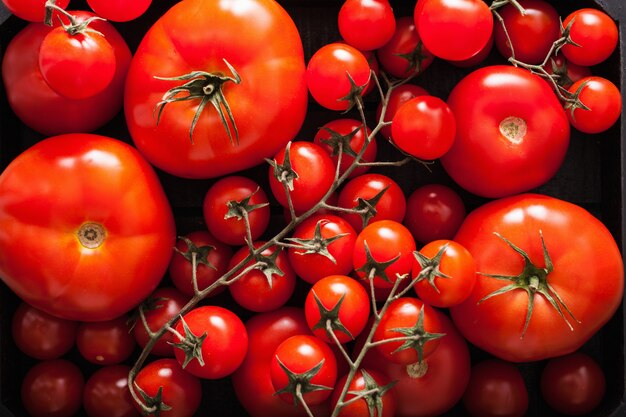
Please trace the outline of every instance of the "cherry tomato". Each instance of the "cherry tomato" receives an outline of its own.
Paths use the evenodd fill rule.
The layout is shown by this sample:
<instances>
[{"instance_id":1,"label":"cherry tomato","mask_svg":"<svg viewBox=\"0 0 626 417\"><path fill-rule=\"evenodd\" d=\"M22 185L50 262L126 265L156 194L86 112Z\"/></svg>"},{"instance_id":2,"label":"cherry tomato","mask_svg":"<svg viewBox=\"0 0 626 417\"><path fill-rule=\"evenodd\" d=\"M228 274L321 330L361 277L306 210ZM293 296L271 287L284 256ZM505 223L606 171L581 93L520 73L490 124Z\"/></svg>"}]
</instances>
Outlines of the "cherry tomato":
<instances>
[{"instance_id":1,"label":"cherry tomato","mask_svg":"<svg viewBox=\"0 0 626 417\"><path fill-rule=\"evenodd\" d=\"M109 365L121 363L130 357L136 346L136 342L131 334L127 316L121 316L116 319L98 322L81 323L78 328L76 341L76 345L81 355L90 362L102 365Z\"/></svg>"},{"instance_id":2,"label":"cherry tomato","mask_svg":"<svg viewBox=\"0 0 626 417\"><path fill-rule=\"evenodd\" d=\"M394 382L383 374L373 370L365 368L361 368L356 373L348 387L347 393L344 399L344 404L354 398L359 394L375 389L379 389L378 393L374 394L366 394L362 398L353 401L341 408L338 414L339 417L360 417L364 416L389 417L395 416L396 406L395 392L393 388ZM346 384L348 375L344 375L337 383L337 387L333 393L331 401L334 408L337 404L342 390ZM373 415L371 410L376 410Z\"/></svg>"},{"instance_id":3,"label":"cherry tomato","mask_svg":"<svg viewBox=\"0 0 626 417\"><path fill-rule=\"evenodd\" d=\"M140 414L137 410L128 388L128 375L131 368L126 365L112 365L99 368L89 377L85 385L83 393L83 406L88 417L138 417Z\"/></svg>"},{"instance_id":4,"label":"cherry tomato","mask_svg":"<svg viewBox=\"0 0 626 417\"><path fill-rule=\"evenodd\" d=\"M45 17L46 9L45 5L47 0L2 0L7 9L13 14L22 19L32 22L42 23ZM65 10L70 0L56 0L55 4ZM53 14L58 14L58 11Z\"/></svg>"},{"instance_id":5,"label":"cherry tomato","mask_svg":"<svg viewBox=\"0 0 626 417\"><path fill-rule=\"evenodd\" d=\"M152 0L135 0L131 2L123 0L87 0L88 4L96 14L108 20L118 22L124 22L136 19L147 11L151 4Z\"/></svg>"},{"instance_id":6,"label":"cherry tomato","mask_svg":"<svg viewBox=\"0 0 626 417\"><path fill-rule=\"evenodd\" d=\"M604 132L614 125L621 115L622 105L622 97L618 88L610 81L604 78L596 76L585 77L577 81L569 87L568 91L578 98L582 104L589 109L582 108L575 104L570 107L567 112L568 118L573 127L582 132L594 134Z\"/></svg>"},{"instance_id":7,"label":"cherry tomato","mask_svg":"<svg viewBox=\"0 0 626 417\"><path fill-rule=\"evenodd\" d=\"M406 102L415 97L430 94L423 88L413 84L402 84L392 90L392 91L386 104L384 122L392 122L394 116L399 108ZM391 140L391 125L386 125L381 128L381 133L386 139ZM382 102L378 104L376 116L378 121L380 119L383 108L383 104Z\"/></svg>"},{"instance_id":8,"label":"cherry tomato","mask_svg":"<svg viewBox=\"0 0 626 417\"><path fill-rule=\"evenodd\" d=\"M394 33L396 25L395 17L391 6L387 0L346 0L343 4L338 15L338 25L340 34L345 41L350 45L362 51L369 51L374 50L383 46L390 40Z\"/></svg>"},{"instance_id":9,"label":"cherry tomato","mask_svg":"<svg viewBox=\"0 0 626 417\"><path fill-rule=\"evenodd\" d=\"M569 30L569 36L572 42L576 43L578 46L571 44L567 44L561 48L561 51L568 60L576 64L584 66L591 66L599 64L608 58L616 48L618 39L618 31L617 26L611 17L602 11L596 9L585 8L574 11L563 20L563 27Z\"/></svg>"}]
</instances>

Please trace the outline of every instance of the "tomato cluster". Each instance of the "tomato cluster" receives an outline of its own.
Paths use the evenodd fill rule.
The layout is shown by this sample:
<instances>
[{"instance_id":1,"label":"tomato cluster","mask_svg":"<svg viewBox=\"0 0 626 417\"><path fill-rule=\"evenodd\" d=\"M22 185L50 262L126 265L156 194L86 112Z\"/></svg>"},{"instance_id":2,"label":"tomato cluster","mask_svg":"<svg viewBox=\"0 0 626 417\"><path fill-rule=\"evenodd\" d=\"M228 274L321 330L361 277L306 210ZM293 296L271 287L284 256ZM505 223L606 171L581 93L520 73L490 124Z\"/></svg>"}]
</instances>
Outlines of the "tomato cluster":
<instances>
[{"instance_id":1,"label":"tomato cluster","mask_svg":"<svg viewBox=\"0 0 626 417\"><path fill-rule=\"evenodd\" d=\"M2 0L13 16L0 27L6 118L16 116L0 130L0 272L3 315L10 318L11 352L24 367L7 395L10 407L32 416L193 416L205 413L260 416L522 416L535 406L570 416L594 412L606 400L610 371L589 342L617 331L610 321L620 309L624 288L623 256L617 238L620 212L605 194L623 192L612 171L620 145L621 92L615 77L619 31L613 17L590 0L584 7L539 0L355 0L315 2L260 0L110 1ZM613 355L623 359L623 347L616 346Z\"/></svg>"}]
</instances>

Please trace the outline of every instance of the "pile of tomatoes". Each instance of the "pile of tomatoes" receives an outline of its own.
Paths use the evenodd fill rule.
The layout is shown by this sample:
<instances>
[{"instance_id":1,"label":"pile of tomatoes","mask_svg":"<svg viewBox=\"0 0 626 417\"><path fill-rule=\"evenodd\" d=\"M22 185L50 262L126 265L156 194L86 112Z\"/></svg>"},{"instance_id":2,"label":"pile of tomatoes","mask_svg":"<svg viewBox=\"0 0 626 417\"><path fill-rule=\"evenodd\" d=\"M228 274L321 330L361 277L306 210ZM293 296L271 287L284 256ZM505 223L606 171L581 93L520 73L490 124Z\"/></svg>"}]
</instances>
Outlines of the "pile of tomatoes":
<instances>
[{"instance_id":1,"label":"pile of tomatoes","mask_svg":"<svg viewBox=\"0 0 626 417\"><path fill-rule=\"evenodd\" d=\"M611 16L596 6L561 9L546 0L419 0L415 2L359 0L316 2L260 0L191 0L162 2L110 0L2 0L14 16L2 26L20 28L4 36L2 71L7 116L17 119L2 130L3 171L0 175L0 270L13 342L27 368L9 396L8 407L33 416L191 416L203 413L261 416L520 416L540 407L571 416L607 409L607 375L587 347L622 305L624 269L619 245L599 215L612 212L566 200L580 185L559 179L566 167L601 149L618 149L622 98L611 71L616 65L618 28ZM591 189L591 202L612 200ZM621 192L607 181L602 192Z\"/></svg>"}]
</instances>

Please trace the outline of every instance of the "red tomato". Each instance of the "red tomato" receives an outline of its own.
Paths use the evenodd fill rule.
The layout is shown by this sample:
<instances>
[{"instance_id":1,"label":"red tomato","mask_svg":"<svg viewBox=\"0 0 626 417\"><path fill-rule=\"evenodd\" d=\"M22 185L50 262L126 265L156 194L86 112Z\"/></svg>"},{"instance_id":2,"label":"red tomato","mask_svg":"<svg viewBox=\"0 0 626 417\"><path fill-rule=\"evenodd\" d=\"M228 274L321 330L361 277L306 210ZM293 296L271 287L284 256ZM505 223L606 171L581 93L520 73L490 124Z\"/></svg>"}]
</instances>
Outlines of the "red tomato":
<instances>
[{"instance_id":1,"label":"red tomato","mask_svg":"<svg viewBox=\"0 0 626 417\"><path fill-rule=\"evenodd\" d=\"M543 0L520 0L519 4L525 11L523 15L513 4L508 4L497 10L504 22L495 24L494 30L496 48L506 58L511 57L511 44L512 42L515 59L528 64L541 64L545 59L550 51L553 44L560 36L560 18L558 13L552 5ZM505 34L503 26L506 27L509 38Z\"/></svg>"},{"instance_id":2,"label":"red tomato","mask_svg":"<svg viewBox=\"0 0 626 417\"><path fill-rule=\"evenodd\" d=\"M228 286L230 294L237 303L246 309L257 312L262 312L274 310L284 305L291 297L294 291L296 283L296 275L285 252L275 247L270 247L261 253L262 258L258 261L266 262L268 267L264 269L253 269ZM228 268L233 269L249 255L249 248L245 246L235 253ZM242 267L242 270L252 265L256 261L252 260ZM259 241L252 245L257 248L262 246L265 242Z\"/></svg>"},{"instance_id":3,"label":"red tomato","mask_svg":"<svg viewBox=\"0 0 626 417\"><path fill-rule=\"evenodd\" d=\"M348 0L343 3L338 15L338 26L340 34L347 43L360 50L367 51L378 49L387 43L393 35L396 27L396 22L392 7L387 0Z\"/></svg>"},{"instance_id":4,"label":"red tomato","mask_svg":"<svg viewBox=\"0 0 626 417\"><path fill-rule=\"evenodd\" d=\"M302 406L296 396L299 389L306 405L320 404L330 397L335 386L337 375L337 366L334 354L329 346L316 337L307 335L294 335L283 341L276 349L271 361L270 370L271 379L277 395L284 401L292 404Z\"/></svg>"},{"instance_id":5,"label":"red tomato","mask_svg":"<svg viewBox=\"0 0 626 417\"><path fill-rule=\"evenodd\" d=\"M472 293L476 278L476 266L472 254L465 248L456 242L449 240L437 240L429 243L416 253L411 276L416 277L421 274L421 279L413 286L419 298L426 303L436 307L447 308L462 302Z\"/></svg>"},{"instance_id":6,"label":"red tomato","mask_svg":"<svg viewBox=\"0 0 626 417\"><path fill-rule=\"evenodd\" d=\"M297 226L290 240L294 242L302 242L299 247L289 247L288 252L289 260L296 274L305 281L312 284L329 275L347 275L353 270L352 256L357 234L353 227L345 220L340 217L330 214L320 214L316 213ZM315 252L311 246L321 245L321 249L327 252ZM317 231L319 226L319 234Z\"/></svg>"},{"instance_id":7,"label":"red tomato","mask_svg":"<svg viewBox=\"0 0 626 417\"><path fill-rule=\"evenodd\" d=\"M394 116L401 105L415 97L430 94L423 88L413 84L402 84L392 90L389 96L385 110L384 122L392 122ZM381 133L386 139L391 140L391 125L386 125L381 128ZM382 102L378 104L376 116L377 120L380 120L383 108L383 104Z\"/></svg>"},{"instance_id":8,"label":"red tomato","mask_svg":"<svg viewBox=\"0 0 626 417\"><path fill-rule=\"evenodd\" d=\"M129 72L125 98L126 119L133 141L141 152L156 166L169 173L185 178L206 178L224 175L257 165L275 153L297 134L303 122L307 106L304 57L301 40L295 24L278 2L271 0L253 0L240 7L231 1L220 2L192 1L178 2L156 22L146 34L136 52ZM175 90L192 79L196 80L188 92ZM263 109L263 117L259 117L258 109Z\"/></svg>"},{"instance_id":9,"label":"red tomato","mask_svg":"<svg viewBox=\"0 0 626 417\"><path fill-rule=\"evenodd\" d=\"M616 48L618 39L618 31L617 26L611 17L602 11L596 9L584 8L575 11L566 17L563 21L563 26L569 33L570 40L578 45L567 44L561 48L562 53L567 59L576 64L584 66L591 66L599 64L608 58Z\"/></svg>"},{"instance_id":10,"label":"red tomato","mask_svg":"<svg viewBox=\"0 0 626 417\"><path fill-rule=\"evenodd\" d=\"M451 149L440 160L448 173L460 186L473 193L484 197L495 198L527 191L545 183L554 175L564 159L569 143L569 124L564 110L546 82L539 77L523 69L510 66L489 66L476 70L459 82L451 92L448 101L457 123L457 134Z\"/></svg>"},{"instance_id":11,"label":"red tomato","mask_svg":"<svg viewBox=\"0 0 626 417\"><path fill-rule=\"evenodd\" d=\"M14 313L12 319L11 333L13 340L19 349L24 353L32 357L40 360L55 359L60 357L69 351L75 344L78 322L67 320L52 316L23 302L22 302Z\"/></svg>"},{"instance_id":12,"label":"red tomato","mask_svg":"<svg viewBox=\"0 0 626 417\"><path fill-rule=\"evenodd\" d=\"M245 216L247 216L252 240L258 239L265 231L269 223L270 215L269 203L266 193L256 182L248 178L240 176L228 176L216 181L208 190L203 201L203 216L208 229L218 240L230 245L242 245L246 243L247 233Z\"/></svg>"},{"instance_id":13,"label":"red tomato","mask_svg":"<svg viewBox=\"0 0 626 417\"><path fill-rule=\"evenodd\" d=\"M196 282L200 291L206 289L228 271L228 266L233 253L231 247L223 243L208 232L200 230L189 233L177 241L175 253L172 255L168 269L172 282L181 293L189 297L195 294L193 282L193 253L196 253ZM224 286L217 286L208 296L216 295L224 290Z\"/></svg>"},{"instance_id":14,"label":"red tomato","mask_svg":"<svg viewBox=\"0 0 626 417\"><path fill-rule=\"evenodd\" d=\"M143 311L146 322L152 332L156 332L171 319L179 314L181 310L187 303L188 297L174 288L168 287L159 287L139 306ZM151 354L159 356L174 356L174 352L171 343L173 340L173 334L167 331L154 345L151 350ZM132 330L132 335L139 346L143 349L148 343L150 338L142 321L137 312Z\"/></svg>"},{"instance_id":15,"label":"red tomato","mask_svg":"<svg viewBox=\"0 0 626 417\"><path fill-rule=\"evenodd\" d=\"M94 12L103 18L111 21L124 22L136 19L147 11L151 4L152 0L135 0L131 2L123 0L87 0L87 2Z\"/></svg>"},{"instance_id":16,"label":"red tomato","mask_svg":"<svg viewBox=\"0 0 626 417\"><path fill-rule=\"evenodd\" d=\"M176 325L175 329L181 337L175 335L174 353L177 360L183 367L186 372L199 377L209 379L219 379L231 374L242 362L248 349L248 337L244 325L238 317L229 310L216 306L201 306L195 308L183 316Z\"/></svg>"},{"instance_id":17,"label":"red tomato","mask_svg":"<svg viewBox=\"0 0 626 417\"><path fill-rule=\"evenodd\" d=\"M175 359L158 359L146 365L138 372L134 381L133 390L139 398L144 406L158 410L159 417L192 417L200 406L202 391L201 383L196 377L184 371ZM137 407L141 412L140 406L135 403Z\"/></svg>"},{"instance_id":18,"label":"red tomato","mask_svg":"<svg viewBox=\"0 0 626 417\"><path fill-rule=\"evenodd\" d=\"M90 376L85 385L83 393L83 405L88 417L135 417L140 415L137 410L128 388L128 375L130 371L130 367L126 365L113 365L102 367L97 370Z\"/></svg>"},{"instance_id":19,"label":"red tomato","mask_svg":"<svg viewBox=\"0 0 626 417\"><path fill-rule=\"evenodd\" d=\"M79 368L73 363L63 359L56 359L39 362L29 369L21 383L21 397L23 406L31 417L73 417L81 407L84 378Z\"/></svg>"},{"instance_id":20,"label":"red tomato","mask_svg":"<svg viewBox=\"0 0 626 417\"><path fill-rule=\"evenodd\" d=\"M524 194L487 203L469 214L454 239L467 248L474 257L479 274L473 292L465 302L451 309L452 316L462 334L475 345L503 359L516 362L533 361L565 354L576 350L608 321L621 303L624 283L623 261L618 248L611 234L601 222L581 207L549 196ZM594 259L594 268L588 268L588 259Z\"/></svg>"},{"instance_id":21,"label":"red tomato","mask_svg":"<svg viewBox=\"0 0 626 417\"><path fill-rule=\"evenodd\" d=\"M41 23L30 24L14 37L6 49L2 64L2 75L9 104L20 120L29 127L45 135L54 135L63 133L86 132L92 131L104 125L119 113L122 105L125 78L131 59L131 53L124 39L110 23L102 21L94 21L89 27L102 33L113 47L116 59L116 70L114 78L104 90L93 96L79 100L70 99L59 94L50 88L43 78L39 69L39 52L43 39L53 29ZM86 12L72 12L80 23L94 15ZM52 24L59 27L59 22L55 19Z\"/></svg>"},{"instance_id":22,"label":"red tomato","mask_svg":"<svg viewBox=\"0 0 626 417\"><path fill-rule=\"evenodd\" d=\"M0 202L0 248L0 273L5 283L23 299L38 308L63 318L85 321L97 321L115 318L130 310L154 290L166 271L175 241L174 221L169 203L154 171L134 148L119 141L102 136L83 134L72 134L51 138L38 143L13 160L0 177L0 194L5 197Z\"/></svg>"},{"instance_id":23,"label":"red tomato","mask_svg":"<svg viewBox=\"0 0 626 417\"><path fill-rule=\"evenodd\" d=\"M86 323L81 323L78 328L76 340L76 345L81 355L90 362L101 365L107 365L118 364L128 359L133 352L136 346L134 339L130 332L130 328L128 324L128 317L121 316L115 319L105 321Z\"/></svg>"},{"instance_id":24,"label":"red tomato","mask_svg":"<svg viewBox=\"0 0 626 417\"><path fill-rule=\"evenodd\" d=\"M336 340L327 332L327 323L330 322L334 334L341 343L349 342L358 336L365 327L370 313L370 300L368 294L360 283L350 277L341 275L330 275L316 282L309 291L305 301L305 313L308 326L316 336L327 343L334 344Z\"/></svg>"},{"instance_id":25,"label":"red tomato","mask_svg":"<svg viewBox=\"0 0 626 417\"><path fill-rule=\"evenodd\" d=\"M326 108L333 110L346 110L352 106L352 96L359 95L367 85L370 79L370 66L363 53L350 45L339 43L333 43L324 46L315 52L308 62L306 75L307 85L310 93L317 103Z\"/></svg>"},{"instance_id":26,"label":"red tomato","mask_svg":"<svg viewBox=\"0 0 626 417\"><path fill-rule=\"evenodd\" d=\"M410 230L416 241L426 243L440 239L452 239L465 218L466 212L464 203L460 196L450 187L439 184L426 184L413 191L408 198L406 213L403 223Z\"/></svg>"},{"instance_id":27,"label":"red tomato","mask_svg":"<svg viewBox=\"0 0 626 417\"><path fill-rule=\"evenodd\" d=\"M456 123L454 115L444 101L435 96L423 95L411 99L400 106L392 120L392 142L402 151L420 160L434 160L443 156L452 146L456 132Z\"/></svg>"},{"instance_id":28,"label":"red tomato","mask_svg":"<svg viewBox=\"0 0 626 417\"><path fill-rule=\"evenodd\" d=\"M595 76L589 76L581 79L572 84L568 89L587 109L581 107L574 103L569 109L567 113L569 120L573 127L582 132L594 134L604 132L614 125L621 115L622 105L622 97L618 88L610 81L604 78Z\"/></svg>"},{"instance_id":29,"label":"red tomato","mask_svg":"<svg viewBox=\"0 0 626 417\"><path fill-rule=\"evenodd\" d=\"M591 412L601 404L606 392L606 379L603 370L593 358L583 353L577 352L568 355L551 359L547 363L541 374L541 394L550 407L562 414L571 415L583 415Z\"/></svg>"},{"instance_id":30,"label":"red tomato","mask_svg":"<svg viewBox=\"0 0 626 417\"><path fill-rule=\"evenodd\" d=\"M20 18L31 22L35 22L39 23L43 22L46 12L45 4L47 0L2 0L7 9L13 14ZM55 4L59 7L65 9L69 3L70 0L56 0Z\"/></svg>"},{"instance_id":31,"label":"red tomato","mask_svg":"<svg viewBox=\"0 0 626 417\"><path fill-rule=\"evenodd\" d=\"M515 365L503 361L491 359L483 361L472 367L468 387L463 398L463 402L470 415L474 417L524 417L528 408L528 392L523 377Z\"/></svg>"},{"instance_id":32,"label":"red tomato","mask_svg":"<svg viewBox=\"0 0 626 417\"><path fill-rule=\"evenodd\" d=\"M481 0L459 0L452 2L445 0L419 0L415 6L414 17L416 27L425 47L436 56L445 59L458 61L470 58L475 55L485 46L492 34L493 28L493 17L488 5Z\"/></svg>"},{"instance_id":33,"label":"red tomato","mask_svg":"<svg viewBox=\"0 0 626 417\"><path fill-rule=\"evenodd\" d=\"M358 400L354 400L348 404L342 407L338 414L339 417L360 417L364 416L389 417L395 416L396 408L396 404L395 393L393 389L394 383L385 375L376 371L362 368L358 370L348 387L348 390L343 402L345 403L353 399L359 394L375 389L379 389L378 394L369 394ZM348 375L344 375L338 382L331 401L335 408L342 390L346 385ZM376 411L372 415L372 409Z\"/></svg>"},{"instance_id":34,"label":"red tomato","mask_svg":"<svg viewBox=\"0 0 626 417\"><path fill-rule=\"evenodd\" d=\"M462 60L448 60L448 62L457 67L464 68L468 68L476 66L480 64L488 58L493 48L494 41L494 37L493 33L489 40L481 50L476 54L470 58Z\"/></svg>"}]
</instances>

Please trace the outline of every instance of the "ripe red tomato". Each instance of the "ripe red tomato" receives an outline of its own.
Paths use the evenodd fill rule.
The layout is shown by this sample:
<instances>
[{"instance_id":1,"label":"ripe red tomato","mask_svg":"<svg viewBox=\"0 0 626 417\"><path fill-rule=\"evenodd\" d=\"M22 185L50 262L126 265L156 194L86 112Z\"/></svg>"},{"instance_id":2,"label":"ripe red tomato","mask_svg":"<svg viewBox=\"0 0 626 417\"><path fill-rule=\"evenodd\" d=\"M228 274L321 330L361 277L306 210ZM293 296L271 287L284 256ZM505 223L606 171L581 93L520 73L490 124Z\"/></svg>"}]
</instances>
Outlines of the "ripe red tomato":
<instances>
[{"instance_id":1,"label":"ripe red tomato","mask_svg":"<svg viewBox=\"0 0 626 417\"><path fill-rule=\"evenodd\" d=\"M338 341L344 343L354 340L364 329L370 313L370 300L368 294L362 285L350 277L342 275L330 275L316 282L309 291L304 304L306 319L309 327L316 336L327 343L334 344L335 340L327 331L327 323L329 322Z\"/></svg>"},{"instance_id":2,"label":"ripe red tomato","mask_svg":"<svg viewBox=\"0 0 626 417\"><path fill-rule=\"evenodd\" d=\"M42 23L29 24L12 39L6 49L2 64L2 75L9 104L20 120L29 127L45 135L54 135L63 133L90 132L106 124L120 111L122 105L125 79L131 59L131 53L124 39L110 23L102 21L94 21L89 27L102 33L113 47L116 59L116 72L112 81L104 90L93 96L79 100L70 99L55 92L44 80L39 69L39 52L43 39L54 29ZM72 12L79 22L83 22L94 14L86 12ZM59 26L59 22L55 19L52 25Z\"/></svg>"},{"instance_id":3,"label":"ripe red tomato","mask_svg":"<svg viewBox=\"0 0 626 417\"><path fill-rule=\"evenodd\" d=\"M2 0L7 9L13 14L20 18L31 22L35 22L39 23L43 22L46 12L45 4L47 0ZM59 7L65 9L69 3L70 0L56 0L55 4Z\"/></svg>"},{"instance_id":4,"label":"ripe red tomato","mask_svg":"<svg viewBox=\"0 0 626 417\"><path fill-rule=\"evenodd\" d=\"M199 377L209 379L219 379L231 374L242 362L248 349L248 336L244 325L237 315L226 309L218 306L201 306L195 308L183 316L176 325L175 329L182 338L175 334L174 339L174 353L177 360L183 367L186 372Z\"/></svg>"},{"instance_id":5,"label":"ripe red tomato","mask_svg":"<svg viewBox=\"0 0 626 417\"><path fill-rule=\"evenodd\" d=\"M540 384L542 396L549 406L560 413L568 415L583 415L591 412L599 406L604 398L606 391L606 378L602 369L592 357L580 352L576 352L571 354L549 360L542 371Z\"/></svg>"},{"instance_id":6,"label":"ripe red tomato","mask_svg":"<svg viewBox=\"0 0 626 417\"><path fill-rule=\"evenodd\" d=\"M358 90L363 90L370 80L370 66L363 53L350 45L339 43L333 43L324 46L315 52L308 62L306 74L307 85L310 93L317 103L326 108L333 110L346 110L352 106L350 98L353 93L359 95Z\"/></svg>"},{"instance_id":7,"label":"ripe red tomato","mask_svg":"<svg viewBox=\"0 0 626 417\"><path fill-rule=\"evenodd\" d=\"M622 105L622 97L618 88L610 81L604 78L596 76L588 76L577 81L569 87L568 91L578 97L579 101L589 109L578 107L575 103L567 112L568 118L573 127L582 132L594 134L604 132L614 125L621 115Z\"/></svg>"},{"instance_id":8,"label":"ripe red tomato","mask_svg":"<svg viewBox=\"0 0 626 417\"><path fill-rule=\"evenodd\" d=\"M81 323L78 328L76 339L76 345L81 355L90 362L101 365L109 365L118 364L128 359L136 347L136 343L131 333L128 323L128 317L121 316L115 319L97 322Z\"/></svg>"},{"instance_id":9,"label":"ripe red tomato","mask_svg":"<svg viewBox=\"0 0 626 417\"><path fill-rule=\"evenodd\" d=\"M538 360L565 354L576 350L608 321L621 303L624 283L623 261L618 248L611 234L601 222L581 207L549 196L525 194L489 202L470 213L454 239L467 248L474 257L479 274L472 295L460 305L451 308L452 317L463 335L475 345L503 359L517 362ZM594 268L588 268L588 259L594 259Z\"/></svg>"},{"instance_id":10,"label":"ripe red tomato","mask_svg":"<svg viewBox=\"0 0 626 417\"><path fill-rule=\"evenodd\" d=\"M472 417L494 417L498 416L515 417L524 417L528 408L528 391L521 373L515 365L503 361L491 359L480 362L472 367L468 387L462 399L466 409Z\"/></svg>"},{"instance_id":11,"label":"ripe red tomato","mask_svg":"<svg viewBox=\"0 0 626 417\"><path fill-rule=\"evenodd\" d=\"M16 346L24 353L32 357L40 360L55 359L60 357L66 353L74 346L78 324L76 321L67 320L52 316L23 302L22 302L13 314L12 320L11 335Z\"/></svg>"},{"instance_id":12,"label":"ripe red tomato","mask_svg":"<svg viewBox=\"0 0 626 417\"><path fill-rule=\"evenodd\" d=\"M495 198L527 191L545 183L554 175L564 159L569 143L569 123L564 110L546 82L538 76L523 69L511 66L489 66L474 71L459 82L451 92L448 101L457 123L457 134L451 149L441 159L442 165L448 173L460 186L473 193L484 197Z\"/></svg>"},{"instance_id":13,"label":"ripe red tomato","mask_svg":"<svg viewBox=\"0 0 626 417\"><path fill-rule=\"evenodd\" d=\"M520 0L519 4L525 11L523 15L513 4L508 4L497 10L503 20L502 24L495 24L494 30L496 48L506 59L511 56L511 44L512 42L515 59L528 64L541 64L547 56L553 44L561 36L560 17L555 8L549 3L543 0ZM509 38L508 40L504 30L505 25Z\"/></svg>"},{"instance_id":14,"label":"ripe red tomato","mask_svg":"<svg viewBox=\"0 0 626 417\"><path fill-rule=\"evenodd\" d=\"M68 134L41 141L14 159L0 176L0 194L5 197L0 202L0 253L0 273L5 283L23 299L39 309L63 318L85 321L108 320L124 314L144 299L154 290L166 271L175 241L174 221L169 203L154 171L135 149L124 143L107 137L85 134ZM37 262L33 261L31 254L36 254Z\"/></svg>"},{"instance_id":15,"label":"ripe red tomato","mask_svg":"<svg viewBox=\"0 0 626 417\"><path fill-rule=\"evenodd\" d=\"M180 177L193 178L217 177L257 165L275 153L297 134L302 125L307 107L304 58L301 40L294 22L278 2L271 0L254 0L245 3L246 7L237 7L231 2L207 2L203 0L178 2L159 19L145 35L135 54L128 76L125 98L126 119L133 141L146 158L162 170ZM175 90L193 79L193 85L188 92ZM263 109L263 117L259 117L258 109Z\"/></svg>"},{"instance_id":16,"label":"ripe red tomato","mask_svg":"<svg viewBox=\"0 0 626 417\"><path fill-rule=\"evenodd\" d=\"M396 22L392 7L387 0L348 0L343 3L338 15L338 26L340 34L345 41L350 45L362 51L369 51L377 49L386 44L394 34Z\"/></svg>"},{"instance_id":17,"label":"ripe red tomato","mask_svg":"<svg viewBox=\"0 0 626 417\"><path fill-rule=\"evenodd\" d=\"M339 417L360 417L364 416L389 417L395 416L396 406L395 392L393 388L394 382L382 373L365 368L361 368L356 373L348 387L347 393L344 399L344 404L352 399L353 401L342 407L338 414ZM331 402L335 408L342 390L346 385L348 375L344 375L337 383L337 387L333 393ZM379 388L378 394L367 394L358 400L353 400L358 394ZM372 415L372 409L376 411Z\"/></svg>"},{"instance_id":18,"label":"ripe red tomato","mask_svg":"<svg viewBox=\"0 0 626 417\"><path fill-rule=\"evenodd\" d=\"M55 359L39 362L29 369L21 383L21 397L23 406L31 417L48 417L52 415L59 417L73 417L81 408L84 378L79 368L73 363L64 359Z\"/></svg>"},{"instance_id":19,"label":"ripe red tomato","mask_svg":"<svg viewBox=\"0 0 626 417\"><path fill-rule=\"evenodd\" d=\"M193 375L184 371L175 359L165 358L156 360L144 366L137 374L132 388L144 405L150 408L155 407L160 417L190 417L194 415L200 406L202 395L202 389L200 381ZM140 407L135 403L136 407L141 411Z\"/></svg>"},{"instance_id":20,"label":"ripe red tomato","mask_svg":"<svg viewBox=\"0 0 626 417\"><path fill-rule=\"evenodd\" d=\"M269 223L270 215L269 203L266 193L254 180L241 176L227 176L213 183L205 195L202 206L204 220L208 229L218 240L230 245L240 246L246 243L247 233L245 216L247 216L252 240L258 239L265 231Z\"/></svg>"},{"instance_id":21,"label":"ripe red tomato","mask_svg":"<svg viewBox=\"0 0 626 417\"><path fill-rule=\"evenodd\" d=\"M83 406L88 417L137 417L140 415L137 410L128 388L128 375L130 371L130 367L126 365L112 365L99 368L89 377L85 385L82 398L83 400Z\"/></svg>"},{"instance_id":22,"label":"ripe red tomato","mask_svg":"<svg viewBox=\"0 0 626 417\"><path fill-rule=\"evenodd\" d=\"M423 88L413 84L401 84L392 90L389 96L385 110L384 122L392 122L394 116L401 105L415 97L430 94ZM381 128L380 132L386 139L391 140L391 125L386 125ZM377 108L376 117L379 121L382 114L383 106L382 101Z\"/></svg>"},{"instance_id":23,"label":"ripe red tomato","mask_svg":"<svg viewBox=\"0 0 626 417\"><path fill-rule=\"evenodd\" d=\"M608 58L616 48L618 39L618 31L617 26L610 16L600 10L588 8L584 8L575 11L566 17L563 21L563 28L569 28L569 36L573 42L578 45L567 44L561 48L562 53L567 59L576 64L584 66L591 66L599 64Z\"/></svg>"},{"instance_id":24,"label":"ripe red tomato","mask_svg":"<svg viewBox=\"0 0 626 417\"><path fill-rule=\"evenodd\" d=\"M124 22L136 19L147 11L151 4L152 0L135 0L131 2L128 2L124 0L87 0L88 4L96 14L107 20L118 22Z\"/></svg>"}]
</instances>

